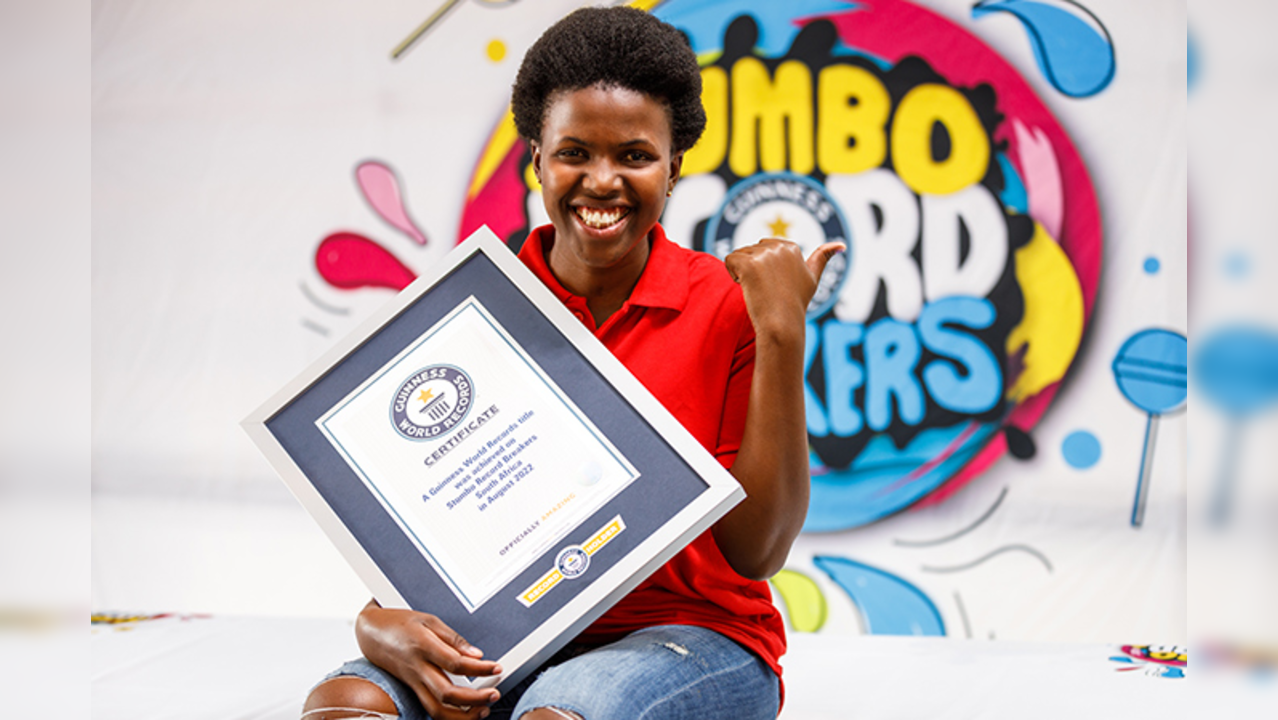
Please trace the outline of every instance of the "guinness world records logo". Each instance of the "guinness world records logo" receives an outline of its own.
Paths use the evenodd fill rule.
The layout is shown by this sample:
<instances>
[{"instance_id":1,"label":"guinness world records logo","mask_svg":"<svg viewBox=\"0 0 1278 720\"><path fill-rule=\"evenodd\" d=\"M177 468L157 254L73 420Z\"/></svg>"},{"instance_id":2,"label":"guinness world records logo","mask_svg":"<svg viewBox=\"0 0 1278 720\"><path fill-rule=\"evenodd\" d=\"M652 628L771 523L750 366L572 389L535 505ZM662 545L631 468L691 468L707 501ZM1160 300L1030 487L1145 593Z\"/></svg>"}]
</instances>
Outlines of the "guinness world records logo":
<instances>
[{"instance_id":1,"label":"guinness world records logo","mask_svg":"<svg viewBox=\"0 0 1278 720\"><path fill-rule=\"evenodd\" d=\"M589 566L590 560L589 556L581 546L574 545L565 548L559 553L556 559L556 567L565 579L574 579L585 573Z\"/></svg>"},{"instance_id":2,"label":"guinness world records logo","mask_svg":"<svg viewBox=\"0 0 1278 720\"><path fill-rule=\"evenodd\" d=\"M850 251L833 256L829 261L807 310L808 318L817 318L833 307L848 273L851 244L848 240L847 224L838 206L829 196L822 185L807 177L789 173L766 173L752 176L735 185L727 194L719 210L710 220L705 237L705 250L723 259L736 249L754 244L761 238L772 237L786 239L796 243L806 258L823 243L844 241Z\"/></svg>"},{"instance_id":3,"label":"guinness world records logo","mask_svg":"<svg viewBox=\"0 0 1278 720\"><path fill-rule=\"evenodd\" d=\"M460 423L473 405L474 389L471 379L465 372L454 366L441 364L426 367L414 373L398 387L391 402L390 413L392 423L399 434L410 440L420 441L435 438Z\"/></svg>"}]
</instances>

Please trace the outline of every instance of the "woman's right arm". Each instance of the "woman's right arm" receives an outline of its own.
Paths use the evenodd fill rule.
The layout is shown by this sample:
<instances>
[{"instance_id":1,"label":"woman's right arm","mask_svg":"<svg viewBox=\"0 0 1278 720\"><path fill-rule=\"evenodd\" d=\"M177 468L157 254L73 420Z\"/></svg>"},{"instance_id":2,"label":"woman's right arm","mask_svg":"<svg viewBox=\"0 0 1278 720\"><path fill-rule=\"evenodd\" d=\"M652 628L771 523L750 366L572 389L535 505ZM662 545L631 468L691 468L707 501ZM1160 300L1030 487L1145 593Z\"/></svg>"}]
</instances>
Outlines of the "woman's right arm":
<instances>
[{"instance_id":1,"label":"woman's right arm","mask_svg":"<svg viewBox=\"0 0 1278 720\"><path fill-rule=\"evenodd\" d=\"M474 647L436 616L411 610L382 608L375 600L370 600L357 618L356 635L360 649L369 661L398 678L412 689L431 718L435 720L476 720L487 715L487 706L499 698L496 688L474 689L455 686L444 672L470 677L498 675L503 671L495 662L482 660L482 651Z\"/></svg>"}]
</instances>

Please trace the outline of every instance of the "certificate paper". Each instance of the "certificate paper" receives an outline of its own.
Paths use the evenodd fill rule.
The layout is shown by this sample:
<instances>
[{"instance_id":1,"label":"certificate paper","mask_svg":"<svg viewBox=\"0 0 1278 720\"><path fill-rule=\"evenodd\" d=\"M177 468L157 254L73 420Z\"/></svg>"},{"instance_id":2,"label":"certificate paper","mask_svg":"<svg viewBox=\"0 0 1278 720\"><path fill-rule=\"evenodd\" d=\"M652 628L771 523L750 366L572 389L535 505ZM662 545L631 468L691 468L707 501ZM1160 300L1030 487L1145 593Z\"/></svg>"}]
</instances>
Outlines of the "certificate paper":
<instances>
[{"instance_id":1,"label":"certificate paper","mask_svg":"<svg viewBox=\"0 0 1278 720\"><path fill-rule=\"evenodd\" d=\"M472 611L534 562L542 553L638 477L637 471L472 296L315 423L448 583L463 605ZM483 526L503 529L499 532L475 533L467 530Z\"/></svg>"},{"instance_id":2,"label":"certificate paper","mask_svg":"<svg viewBox=\"0 0 1278 720\"><path fill-rule=\"evenodd\" d=\"M503 666L499 677L452 679L462 685L508 689L568 642L745 497L735 480L488 229L483 227L243 421L248 434L381 604L432 613Z\"/></svg>"}]
</instances>

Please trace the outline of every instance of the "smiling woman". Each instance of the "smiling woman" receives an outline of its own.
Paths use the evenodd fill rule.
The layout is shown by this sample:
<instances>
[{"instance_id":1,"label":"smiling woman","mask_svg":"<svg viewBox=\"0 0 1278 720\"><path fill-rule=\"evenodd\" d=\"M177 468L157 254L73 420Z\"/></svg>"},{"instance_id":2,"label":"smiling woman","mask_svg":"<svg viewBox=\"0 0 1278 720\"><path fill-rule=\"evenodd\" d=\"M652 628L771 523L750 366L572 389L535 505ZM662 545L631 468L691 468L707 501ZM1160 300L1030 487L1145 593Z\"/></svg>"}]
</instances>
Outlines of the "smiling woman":
<instances>
[{"instance_id":1,"label":"smiling woman","mask_svg":"<svg viewBox=\"0 0 1278 720\"><path fill-rule=\"evenodd\" d=\"M666 718L775 719L780 703L780 658L785 649L784 626L764 580L779 570L806 515L809 485L802 375L805 313L827 260L843 245L824 244L805 261L795 244L773 239L742 248L722 261L668 242L659 221L687 151L704 130L699 67L685 37L674 28L634 8L581 9L550 28L525 56L512 95L516 126L532 148L532 160L551 224L532 230L518 257L740 482L748 497L620 601L533 675L507 692L455 686L447 675L494 677L503 671L433 614L368 605L357 620L357 638L365 657L347 664L314 689L306 705L309 718L360 717L349 707L441 720L495 716L528 720Z\"/></svg>"}]
</instances>

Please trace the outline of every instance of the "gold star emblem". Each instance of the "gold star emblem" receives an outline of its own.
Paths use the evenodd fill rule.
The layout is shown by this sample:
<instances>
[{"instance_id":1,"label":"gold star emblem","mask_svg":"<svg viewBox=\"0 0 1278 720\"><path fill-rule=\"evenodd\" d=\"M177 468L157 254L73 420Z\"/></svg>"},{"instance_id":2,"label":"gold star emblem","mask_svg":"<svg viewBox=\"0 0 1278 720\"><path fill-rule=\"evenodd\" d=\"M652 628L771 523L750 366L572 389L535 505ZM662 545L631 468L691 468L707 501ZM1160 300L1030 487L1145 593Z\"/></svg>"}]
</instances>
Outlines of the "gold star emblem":
<instances>
[{"instance_id":1,"label":"gold star emblem","mask_svg":"<svg viewBox=\"0 0 1278 720\"><path fill-rule=\"evenodd\" d=\"M429 390L422 390L419 396L419 400L424 403L429 402L433 397L433 392Z\"/></svg>"},{"instance_id":2,"label":"gold star emblem","mask_svg":"<svg viewBox=\"0 0 1278 720\"><path fill-rule=\"evenodd\" d=\"M778 213L776 220L767 224L771 232L773 237L782 238L787 238L787 233L791 223L787 223Z\"/></svg>"}]
</instances>

